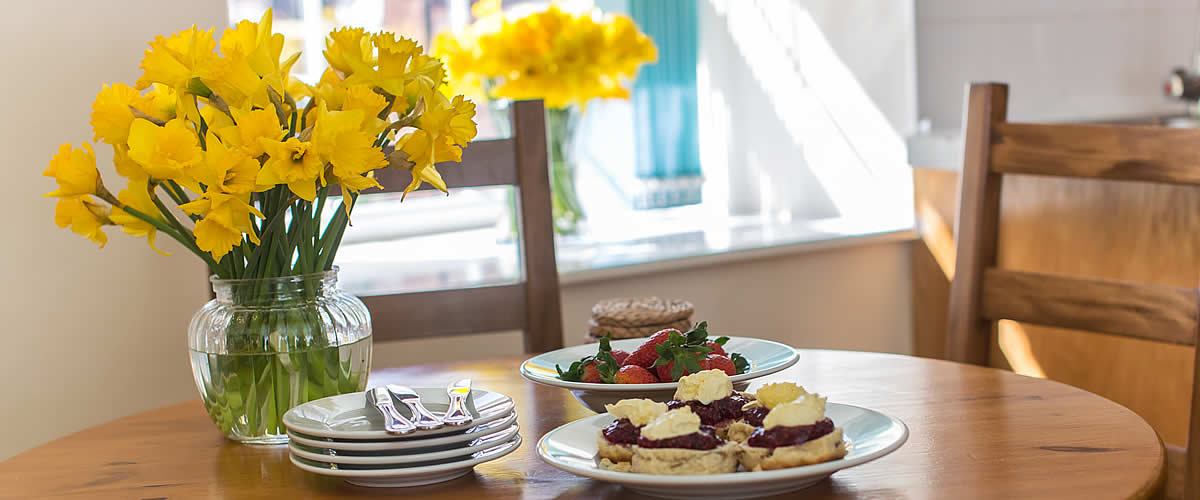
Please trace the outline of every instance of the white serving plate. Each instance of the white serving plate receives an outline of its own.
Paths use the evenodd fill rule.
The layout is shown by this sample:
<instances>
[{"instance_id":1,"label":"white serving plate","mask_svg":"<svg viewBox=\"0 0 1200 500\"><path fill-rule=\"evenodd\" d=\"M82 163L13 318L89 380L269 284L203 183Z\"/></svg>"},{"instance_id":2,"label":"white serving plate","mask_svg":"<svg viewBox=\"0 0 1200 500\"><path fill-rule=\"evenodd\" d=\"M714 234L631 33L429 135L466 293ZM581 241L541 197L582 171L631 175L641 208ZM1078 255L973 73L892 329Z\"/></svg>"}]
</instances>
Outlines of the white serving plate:
<instances>
[{"instance_id":1,"label":"white serving plate","mask_svg":"<svg viewBox=\"0 0 1200 500\"><path fill-rule=\"evenodd\" d=\"M597 437L601 429L613 421L612 415L602 414L584 418L561 426L544 435L537 445L537 453L542 460L559 469L585 477L618 484L642 494L666 498L693 499L715 499L746 498L780 494L805 488L843 469L863 464L880 458L896 450L908 439L908 429L900 420L877 411L844 404L827 403L826 415L842 430L850 451L845 458L824 463L780 470L692 476L667 476L600 470L596 457Z\"/></svg>"},{"instance_id":2,"label":"white serving plate","mask_svg":"<svg viewBox=\"0 0 1200 500\"><path fill-rule=\"evenodd\" d=\"M323 398L298 405L285 413L282 420L289 432L316 437L356 440L375 439L389 439L399 437L384 430L383 417L373 405L368 405L362 391ZM482 425L508 416L513 410L513 400L506 395L479 389L472 389L467 401L467 409L475 419L472 425ZM449 406L449 399L444 388L415 388L424 405L435 414L444 414ZM447 426L438 429L418 431L402 436L408 438L418 438L462 432L462 427ZM397 403L397 408L402 414L410 415L408 408Z\"/></svg>"},{"instance_id":3,"label":"white serving plate","mask_svg":"<svg viewBox=\"0 0 1200 500\"><path fill-rule=\"evenodd\" d=\"M587 408L600 413L604 412L604 405L631 398L645 398L663 402L672 400L679 382L644 384L604 384L563 381L559 379L555 366L560 365L564 370L582 357L596 354L597 344L585 344L551 351L526 360L520 367L520 373L524 378L537 383L567 389ZM745 390L750 380L775 373L794 365L800 358L793 347L773 341L743 337L731 337L723 348L728 352L739 352L751 363L747 372L730 377L736 390ZM633 352L646 338L611 340L612 348Z\"/></svg>"},{"instance_id":4,"label":"white serving plate","mask_svg":"<svg viewBox=\"0 0 1200 500\"><path fill-rule=\"evenodd\" d=\"M376 451L355 452L328 448L315 448L289 441L289 451L296 456L316 461L340 464L371 465L402 465L440 460L465 456L500 445L508 441L519 432L519 424L513 423L507 428L493 434L480 437L473 441L459 445L453 445L448 449L428 449L404 450L398 453L394 452Z\"/></svg>"},{"instance_id":5,"label":"white serving plate","mask_svg":"<svg viewBox=\"0 0 1200 500\"><path fill-rule=\"evenodd\" d=\"M395 452L406 450L421 452L433 449L467 446L470 442L495 433L507 430L517 421L516 411L511 411L506 417L481 425L461 428L462 432L445 434L438 436L416 437L398 437L394 439L366 440L345 440L310 436L289 431L288 434L291 441L307 446L345 451L360 452L380 451Z\"/></svg>"},{"instance_id":6,"label":"white serving plate","mask_svg":"<svg viewBox=\"0 0 1200 500\"><path fill-rule=\"evenodd\" d=\"M468 474L476 465L502 457L518 449L522 440L519 433L510 440L501 445L464 457L460 460L446 460L439 463L392 467L375 465L341 465L309 460L289 453L289 458L294 465L303 470L317 474L342 478L353 484L370 487L404 487L425 485L447 481Z\"/></svg>"}]
</instances>

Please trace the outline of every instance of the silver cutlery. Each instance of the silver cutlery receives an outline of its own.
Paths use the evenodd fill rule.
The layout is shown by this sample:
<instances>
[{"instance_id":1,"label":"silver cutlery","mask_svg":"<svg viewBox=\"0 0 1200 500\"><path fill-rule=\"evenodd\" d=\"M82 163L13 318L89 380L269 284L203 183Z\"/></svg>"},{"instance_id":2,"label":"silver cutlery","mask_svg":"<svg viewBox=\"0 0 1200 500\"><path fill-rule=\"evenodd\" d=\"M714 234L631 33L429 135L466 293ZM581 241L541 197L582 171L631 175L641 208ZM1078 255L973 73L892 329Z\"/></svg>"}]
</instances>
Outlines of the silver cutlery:
<instances>
[{"instance_id":1,"label":"silver cutlery","mask_svg":"<svg viewBox=\"0 0 1200 500\"><path fill-rule=\"evenodd\" d=\"M471 423L474 419L466 409L465 404L471 389L471 379L467 378L455 382L447 388L447 393L449 397L449 407L442 420L446 425L457 426L465 425Z\"/></svg>"},{"instance_id":2,"label":"silver cutlery","mask_svg":"<svg viewBox=\"0 0 1200 500\"><path fill-rule=\"evenodd\" d=\"M437 429L443 427L443 421L427 409L421 403L421 398L412 388L396 384L387 384L386 387L388 392L398 400L409 408L413 416L413 421L418 429L428 430Z\"/></svg>"},{"instance_id":3,"label":"silver cutlery","mask_svg":"<svg viewBox=\"0 0 1200 500\"><path fill-rule=\"evenodd\" d=\"M416 431L418 427L398 412L395 407L391 396L386 388L382 387L376 387L366 392L366 398L368 403L373 405L384 416L384 427L387 432L395 434L409 434Z\"/></svg>"}]
</instances>

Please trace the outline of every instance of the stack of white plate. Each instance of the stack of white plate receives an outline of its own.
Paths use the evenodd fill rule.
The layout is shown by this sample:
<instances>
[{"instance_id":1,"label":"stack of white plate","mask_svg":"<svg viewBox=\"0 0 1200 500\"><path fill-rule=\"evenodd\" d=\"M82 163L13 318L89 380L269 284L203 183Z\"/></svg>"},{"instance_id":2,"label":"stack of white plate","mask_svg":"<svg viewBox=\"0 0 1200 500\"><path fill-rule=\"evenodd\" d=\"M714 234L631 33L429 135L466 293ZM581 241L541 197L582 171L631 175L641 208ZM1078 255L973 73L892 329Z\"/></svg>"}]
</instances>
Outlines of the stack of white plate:
<instances>
[{"instance_id":1,"label":"stack of white plate","mask_svg":"<svg viewBox=\"0 0 1200 500\"><path fill-rule=\"evenodd\" d=\"M298 468L318 474L339 477L357 485L383 487L417 486L451 480L469 473L475 465L499 458L517 449L522 444L512 399L505 395L480 389L472 389L466 407L475 419L470 425L455 427L448 426L433 430L421 430L401 437L385 432L383 418L373 405L367 404L364 393L352 393L329 397L299 405L285 413L283 421L288 430L290 459ZM448 408L448 398L444 388L415 388L425 407L440 417ZM396 406L403 415L409 412L402 404Z\"/></svg>"}]
</instances>

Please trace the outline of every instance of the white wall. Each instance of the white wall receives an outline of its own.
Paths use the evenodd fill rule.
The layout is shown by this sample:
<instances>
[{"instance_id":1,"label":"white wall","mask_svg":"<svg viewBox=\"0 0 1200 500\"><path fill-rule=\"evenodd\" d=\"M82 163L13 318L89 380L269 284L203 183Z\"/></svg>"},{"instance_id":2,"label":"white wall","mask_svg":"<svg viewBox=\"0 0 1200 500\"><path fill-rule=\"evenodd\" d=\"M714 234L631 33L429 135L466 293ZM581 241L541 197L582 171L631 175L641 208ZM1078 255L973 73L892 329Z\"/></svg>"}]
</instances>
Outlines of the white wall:
<instances>
[{"instance_id":1,"label":"white wall","mask_svg":"<svg viewBox=\"0 0 1200 500\"><path fill-rule=\"evenodd\" d=\"M964 84L973 81L997 81L1010 83L1009 118L1019 120L1073 120L1143 115L1160 112L1183 112L1184 106L1161 97L1161 84L1173 66L1190 67L1198 23L1198 0L935 0L916 0L917 48L920 117L932 119L933 129L955 129L960 126Z\"/></svg>"},{"instance_id":2,"label":"white wall","mask_svg":"<svg viewBox=\"0 0 1200 500\"><path fill-rule=\"evenodd\" d=\"M893 195L909 191L906 155L900 133L913 130L916 112L912 1L834 0L702 0L699 7L700 41L698 77L701 156L706 179L705 199L726 204L731 214L766 213L791 219L813 219L847 214L861 209L887 212L900 209L907 202Z\"/></svg>"},{"instance_id":3,"label":"white wall","mask_svg":"<svg viewBox=\"0 0 1200 500\"><path fill-rule=\"evenodd\" d=\"M0 459L46 440L133 412L197 397L186 351L186 325L193 312L207 299L204 267L177 246L167 245L176 257L158 257L145 243L108 228L110 242L104 250L53 223L54 200L40 195L54 189L54 180L40 176L60 142L90 141L89 108L102 82L132 82L141 74L138 65L147 40L191 25L224 26L225 2L163 2L155 0L110 0L102 2L8 2L0 19L0 67L6 68L0 90L5 110L0 120L0 151L4 151L5 189L0 205L6 221L0 253L6 284L0 291L0 311L6 323L0 353L0 395L6 424L0 434ZM122 187L111 167L111 149L97 146L98 161L114 192Z\"/></svg>"}]
</instances>

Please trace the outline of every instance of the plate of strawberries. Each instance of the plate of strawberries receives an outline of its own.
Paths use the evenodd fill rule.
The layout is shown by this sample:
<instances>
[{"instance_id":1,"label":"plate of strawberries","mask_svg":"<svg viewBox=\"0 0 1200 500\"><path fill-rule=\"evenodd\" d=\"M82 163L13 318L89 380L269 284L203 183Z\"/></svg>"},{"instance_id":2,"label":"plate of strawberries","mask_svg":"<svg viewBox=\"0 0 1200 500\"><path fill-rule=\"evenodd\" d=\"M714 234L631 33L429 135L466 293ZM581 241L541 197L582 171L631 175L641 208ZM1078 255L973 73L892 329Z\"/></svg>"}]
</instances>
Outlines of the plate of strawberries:
<instances>
[{"instance_id":1,"label":"plate of strawberries","mask_svg":"<svg viewBox=\"0 0 1200 500\"><path fill-rule=\"evenodd\" d=\"M525 361L520 368L522 376L535 383L568 389L586 407L597 412L604 412L604 405L628 398L643 398L664 402L672 399L680 378L689 374L712 369L724 371L738 389L745 389L751 380L784 370L798 361L798 355L792 347L773 341L745 337L709 335L707 322L701 322L685 333L675 329L664 329L647 338L611 340L606 337L598 344L588 344L564 348L542 354Z\"/></svg>"}]
</instances>

